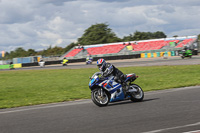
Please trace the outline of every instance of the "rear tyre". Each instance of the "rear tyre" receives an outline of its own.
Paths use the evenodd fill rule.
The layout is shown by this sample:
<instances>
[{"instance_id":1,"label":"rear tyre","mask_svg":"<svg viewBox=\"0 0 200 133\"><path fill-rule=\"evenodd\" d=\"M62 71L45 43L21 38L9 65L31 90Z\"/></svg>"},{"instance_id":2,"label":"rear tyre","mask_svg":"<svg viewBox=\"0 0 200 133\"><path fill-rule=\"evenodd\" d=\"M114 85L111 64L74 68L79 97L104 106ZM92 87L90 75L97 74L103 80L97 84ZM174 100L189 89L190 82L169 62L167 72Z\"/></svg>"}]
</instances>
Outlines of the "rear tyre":
<instances>
[{"instance_id":1,"label":"rear tyre","mask_svg":"<svg viewBox=\"0 0 200 133\"><path fill-rule=\"evenodd\" d=\"M144 93L142 89L139 85L135 84L130 85L135 88L136 90L137 88L137 92L136 92L131 93L130 97L131 95L131 101L136 102L141 102L142 101L144 97Z\"/></svg>"},{"instance_id":2,"label":"rear tyre","mask_svg":"<svg viewBox=\"0 0 200 133\"><path fill-rule=\"evenodd\" d=\"M109 96L108 92L107 92L103 90L103 92L102 97L99 92L100 89L95 89L93 90L92 90L91 94L91 98L94 103L95 104L100 107L107 106L110 100L110 96Z\"/></svg>"}]
</instances>

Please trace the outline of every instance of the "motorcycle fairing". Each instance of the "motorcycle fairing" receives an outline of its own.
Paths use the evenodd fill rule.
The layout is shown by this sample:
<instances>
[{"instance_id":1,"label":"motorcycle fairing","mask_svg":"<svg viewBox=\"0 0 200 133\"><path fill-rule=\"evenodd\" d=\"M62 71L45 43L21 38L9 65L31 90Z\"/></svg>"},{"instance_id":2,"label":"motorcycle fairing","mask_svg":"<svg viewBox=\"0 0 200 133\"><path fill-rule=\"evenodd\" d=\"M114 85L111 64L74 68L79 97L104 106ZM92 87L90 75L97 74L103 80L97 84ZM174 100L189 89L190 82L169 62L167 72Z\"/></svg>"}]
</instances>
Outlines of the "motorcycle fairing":
<instances>
[{"instance_id":1,"label":"motorcycle fairing","mask_svg":"<svg viewBox=\"0 0 200 133\"><path fill-rule=\"evenodd\" d=\"M124 94L122 89L122 85L114 81L114 77L110 77L110 78L107 79L109 80L105 80L98 85L100 86L108 91L111 95L111 97L110 102L122 100L124 100Z\"/></svg>"},{"instance_id":2,"label":"motorcycle fairing","mask_svg":"<svg viewBox=\"0 0 200 133\"><path fill-rule=\"evenodd\" d=\"M119 93L118 91L115 91L115 92L111 94L111 97L110 102L121 101L119 100L124 100L125 97L121 86Z\"/></svg>"}]
</instances>

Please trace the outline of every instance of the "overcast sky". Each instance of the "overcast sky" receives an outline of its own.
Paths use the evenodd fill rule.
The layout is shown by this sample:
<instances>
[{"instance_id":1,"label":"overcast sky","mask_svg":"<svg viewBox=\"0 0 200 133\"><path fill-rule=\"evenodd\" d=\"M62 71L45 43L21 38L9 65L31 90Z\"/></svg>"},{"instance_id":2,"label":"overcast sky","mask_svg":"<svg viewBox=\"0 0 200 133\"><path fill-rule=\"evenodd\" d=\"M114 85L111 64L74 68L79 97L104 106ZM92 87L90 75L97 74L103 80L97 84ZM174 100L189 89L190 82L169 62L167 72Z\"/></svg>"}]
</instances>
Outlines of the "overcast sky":
<instances>
[{"instance_id":1,"label":"overcast sky","mask_svg":"<svg viewBox=\"0 0 200 133\"><path fill-rule=\"evenodd\" d=\"M137 31L151 32L162 31L169 37L176 35L181 36L192 35L196 35L200 34L200 0L0 0L0 51L7 51L9 52L19 47L23 47L26 51L31 48L37 50L42 50L47 48L51 45L52 47L57 46L64 47L73 42L77 41L77 38L81 37L86 29L92 25L98 23L107 23L116 35L121 38Z\"/></svg>"}]
</instances>

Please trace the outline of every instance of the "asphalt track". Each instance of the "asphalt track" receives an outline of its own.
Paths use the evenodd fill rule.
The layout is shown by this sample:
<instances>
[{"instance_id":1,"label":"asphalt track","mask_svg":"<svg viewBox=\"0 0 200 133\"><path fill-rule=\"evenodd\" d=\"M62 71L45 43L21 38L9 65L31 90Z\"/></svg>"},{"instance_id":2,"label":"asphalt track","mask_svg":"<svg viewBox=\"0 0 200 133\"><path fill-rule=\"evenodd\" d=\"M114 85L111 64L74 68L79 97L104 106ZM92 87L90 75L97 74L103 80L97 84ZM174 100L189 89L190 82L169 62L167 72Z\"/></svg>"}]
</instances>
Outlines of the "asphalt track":
<instances>
[{"instance_id":1,"label":"asphalt track","mask_svg":"<svg viewBox=\"0 0 200 133\"><path fill-rule=\"evenodd\" d=\"M41 105L0 110L0 133L95 133L111 133L109 132L124 133L128 132L133 133L200 133L200 86L193 87L189 87L159 91L147 92L145 93L145 97L143 102L134 103L130 101L123 101L109 104L107 107L97 107L90 99L70 102ZM185 59L183 60L178 57L176 57L165 59L161 58L149 59L139 59L115 61L109 61L119 67L136 66L168 65L179 65L200 64L200 60L199 55L191 59ZM26 70L33 69L37 70L42 69L69 69L88 68L92 67L96 68L96 64L90 65L86 65L83 63L74 63L67 66L66 68L58 65L52 66L46 66L45 68L35 67L31 67L15 70Z\"/></svg>"},{"instance_id":2,"label":"asphalt track","mask_svg":"<svg viewBox=\"0 0 200 133\"><path fill-rule=\"evenodd\" d=\"M169 57L166 59L162 58L164 57L152 58L141 58L133 59L115 60L109 60L107 61L113 64L118 67L123 67L140 66L155 66L172 65L191 65L200 64L200 56L193 56L191 59L189 58L182 59L178 56L174 56L176 57ZM89 68L97 68L96 63L97 62L93 62L93 64L89 65L87 65L83 62L79 63L69 63L68 66L62 66L61 64L49 65L46 66L42 68L38 66L30 67L17 68L13 70L33 70L50 69L72 69ZM9 71L7 70L0 70L3 71Z\"/></svg>"},{"instance_id":3,"label":"asphalt track","mask_svg":"<svg viewBox=\"0 0 200 133\"><path fill-rule=\"evenodd\" d=\"M200 127L200 95L200 89L199 85L194 87L190 87L150 92L145 93L145 97L143 102L133 103L135 102L127 101L119 102L110 104L106 107L98 107L89 100L85 100L69 102L51 104L34 106L0 110L0 132L3 133L112 133L110 132L118 133L128 133L126 132L135 133L184 133L193 131L197 131L199 133Z\"/></svg>"}]
</instances>

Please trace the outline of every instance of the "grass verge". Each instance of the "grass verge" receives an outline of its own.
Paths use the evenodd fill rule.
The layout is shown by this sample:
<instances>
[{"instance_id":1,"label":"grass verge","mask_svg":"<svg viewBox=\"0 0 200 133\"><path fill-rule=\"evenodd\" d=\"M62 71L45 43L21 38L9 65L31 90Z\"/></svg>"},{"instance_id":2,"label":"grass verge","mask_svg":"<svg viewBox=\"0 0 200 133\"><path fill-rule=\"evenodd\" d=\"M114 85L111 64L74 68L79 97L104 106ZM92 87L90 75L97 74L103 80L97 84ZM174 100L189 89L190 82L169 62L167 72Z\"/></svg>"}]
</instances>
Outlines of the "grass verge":
<instances>
[{"instance_id":1,"label":"grass verge","mask_svg":"<svg viewBox=\"0 0 200 133\"><path fill-rule=\"evenodd\" d=\"M91 68L87 69L71 69L49 70L34 70L12 71L0 71L0 108L8 108L15 107L32 105L48 103L68 101L79 99L86 99L90 98L90 91L88 87L89 77L93 75L94 72L99 71L96 69ZM176 88L186 86L191 86L200 85L200 65L187 65L183 66L168 66L134 67L130 67L118 68L125 73L136 73L140 77L134 82L142 87L144 91L159 90L163 89Z\"/></svg>"}]
</instances>

